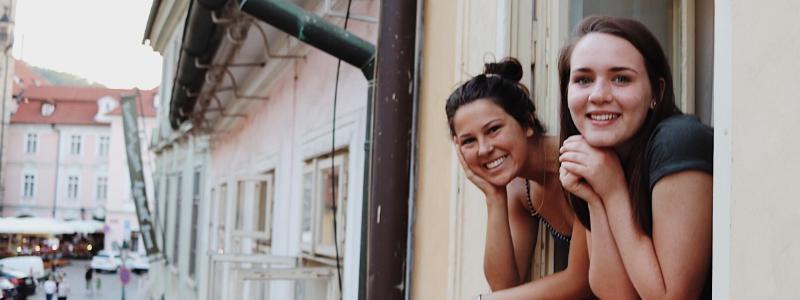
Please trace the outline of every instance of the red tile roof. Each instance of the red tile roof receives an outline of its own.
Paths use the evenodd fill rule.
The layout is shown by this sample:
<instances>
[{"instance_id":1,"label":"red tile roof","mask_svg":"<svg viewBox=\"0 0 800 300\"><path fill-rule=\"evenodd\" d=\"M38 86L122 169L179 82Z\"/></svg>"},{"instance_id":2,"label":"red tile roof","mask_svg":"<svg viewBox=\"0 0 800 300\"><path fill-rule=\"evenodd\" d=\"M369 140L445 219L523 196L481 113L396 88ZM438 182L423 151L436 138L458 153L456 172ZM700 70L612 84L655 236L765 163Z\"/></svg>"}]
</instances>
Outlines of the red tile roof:
<instances>
[{"instance_id":1,"label":"red tile roof","mask_svg":"<svg viewBox=\"0 0 800 300\"><path fill-rule=\"evenodd\" d=\"M10 123L42 123L98 125L103 124L95 120L98 109L97 100L107 96L116 100L118 105L121 95L136 93L131 89L113 89L90 87L43 86L29 86L21 93L19 106L16 112L11 116ZM156 116L156 111L153 102L158 89L154 89L140 92L142 102L140 115L150 117ZM41 107L44 102L55 103L55 112L49 116L42 116ZM107 114L113 115L120 115L118 107Z\"/></svg>"},{"instance_id":2,"label":"red tile roof","mask_svg":"<svg viewBox=\"0 0 800 300\"><path fill-rule=\"evenodd\" d=\"M17 95L23 86L29 86L50 85L50 82L42 76L35 72L23 61L19 60L15 60L14 75L17 80L13 80L13 94Z\"/></svg>"}]
</instances>

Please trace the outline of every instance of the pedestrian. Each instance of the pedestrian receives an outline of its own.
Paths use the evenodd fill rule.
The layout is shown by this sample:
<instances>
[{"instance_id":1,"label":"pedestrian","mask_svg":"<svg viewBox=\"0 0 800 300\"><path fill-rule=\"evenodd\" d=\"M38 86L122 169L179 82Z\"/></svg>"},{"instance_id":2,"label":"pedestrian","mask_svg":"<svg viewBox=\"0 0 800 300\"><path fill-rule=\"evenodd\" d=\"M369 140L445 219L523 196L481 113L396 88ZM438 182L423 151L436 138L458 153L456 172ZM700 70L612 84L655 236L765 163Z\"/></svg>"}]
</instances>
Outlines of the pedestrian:
<instances>
[{"instance_id":1,"label":"pedestrian","mask_svg":"<svg viewBox=\"0 0 800 300\"><path fill-rule=\"evenodd\" d=\"M87 266L85 274L86 288L87 291L91 294L92 294L92 286L91 286L93 274L93 269L89 266Z\"/></svg>"},{"instance_id":2,"label":"pedestrian","mask_svg":"<svg viewBox=\"0 0 800 300\"><path fill-rule=\"evenodd\" d=\"M69 283L67 279L63 278L61 283L58 287L57 292L57 299L60 300L66 300L69 295L71 292L71 288Z\"/></svg>"},{"instance_id":3,"label":"pedestrian","mask_svg":"<svg viewBox=\"0 0 800 300\"><path fill-rule=\"evenodd\" d=\"M57 290L57 287L52 274L44 284L43 286L47 300L53 300L53 297Z\"/></svg>"},{"instance_id":4,"label":"pedestrian","mask_svg":"<svg viewBox=\"0 0 800 300\"><path fill-rule=\"evenodd\" d=\"M98 292L98 294L101 290L101 279L98 275L96 282L96 289Z\"/></svg>"}]
</instances>

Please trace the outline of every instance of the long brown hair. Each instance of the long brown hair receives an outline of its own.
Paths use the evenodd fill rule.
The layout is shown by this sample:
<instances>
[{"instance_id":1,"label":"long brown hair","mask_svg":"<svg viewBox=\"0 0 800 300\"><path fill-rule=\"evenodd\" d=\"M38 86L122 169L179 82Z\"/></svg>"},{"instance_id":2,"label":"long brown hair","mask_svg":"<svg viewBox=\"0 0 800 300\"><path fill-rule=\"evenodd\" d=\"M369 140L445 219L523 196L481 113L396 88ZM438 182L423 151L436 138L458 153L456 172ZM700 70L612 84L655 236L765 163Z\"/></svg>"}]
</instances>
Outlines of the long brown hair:
<instances>
[{"instance_id":1,"label":"long brown hair","mask_svg":"<svg viewBox=\"0 0 800 300\"><path fill-rule=\"evenodd\" d=\"M591 33L600 33L609 34L624 39L633 45L643 57L651 87L651 93L655 98L655 107L649 111L642 126L631 139L630 156L621 159L627 182L634 215L643 231L648 235L652 235L652 203L649 179L649 164L650 156L646 149L649 138L656 125L671 116L681 114L675 103L671 69L662 48L653 34L640 22L624 18L604 16L590 16L583 19L577 26L569 43L562 49L559 57L558 66L561 100L560 124L561 128L560 138L562 143L570 136L580 134L574 123L567 105L567 91L570 75L572 53L575 46L582 38ZM587 204L576 196L569 193L568 199L577 216L585 227L591 229ZM660 79L664 81L663 91L659 83Z\"/></svg>"}]
</instances>

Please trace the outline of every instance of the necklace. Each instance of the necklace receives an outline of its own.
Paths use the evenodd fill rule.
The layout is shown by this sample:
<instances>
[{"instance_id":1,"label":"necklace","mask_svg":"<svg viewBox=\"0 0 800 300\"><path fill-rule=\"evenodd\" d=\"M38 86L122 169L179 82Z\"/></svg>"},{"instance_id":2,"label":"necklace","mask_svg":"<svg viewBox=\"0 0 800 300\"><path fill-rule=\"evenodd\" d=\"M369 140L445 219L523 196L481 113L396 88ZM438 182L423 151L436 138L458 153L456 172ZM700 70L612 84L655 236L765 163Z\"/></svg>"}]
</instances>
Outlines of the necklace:
<instances>
[{"instance_id":1,"label":"necklace","mask_svg":"<svg viewBox=\"0 0 800 300\"><path fill-rule=\"evenodd\" d=\"M532 200L530 194L530 187L528 179L526 177L525 181L525 185L527 200L530 215L534 217L538 216L539 215L539 211L543 205L543 201L540 201L540 204L538 208L534 208L532 202Z\"/></svg>"}]
</instances>

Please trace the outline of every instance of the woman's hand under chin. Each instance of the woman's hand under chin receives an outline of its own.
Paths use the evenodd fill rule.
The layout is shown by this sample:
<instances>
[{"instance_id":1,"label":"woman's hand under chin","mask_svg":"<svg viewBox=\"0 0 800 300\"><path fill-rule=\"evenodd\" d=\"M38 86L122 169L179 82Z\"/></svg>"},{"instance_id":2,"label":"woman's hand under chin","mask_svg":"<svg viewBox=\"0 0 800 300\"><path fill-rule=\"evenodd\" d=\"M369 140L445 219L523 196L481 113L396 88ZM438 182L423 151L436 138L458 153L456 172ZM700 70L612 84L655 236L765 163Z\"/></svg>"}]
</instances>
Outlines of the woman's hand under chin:
<instances>
[{"instance_id":1,"label":"woman's hand under chin","mask_svg":"<svg viewBox=\"0 0 800 300\"><path fill-rule=\"evenodd\" d=\"M574 135L565 140L560 150L559 160L561 164L560 175L565 189L582 198L584 193L588 198L593 194L601 199L607 199L615 192L621 190L627 191L624 173L616 153L610 148L599 148L589 145L581 135ZM588 201L592 200L583 198Z\"/></svg>"},{"instance_id":2,"label":"woman's hand under chin","mask_svg":"<svg viewBox=\"0 0 800 300\"><path fill-rule=\"evenodd\" d=\"M501 197L505 198L506 194L506 185L498 186L493 184L487 180L481 177L471 170L469 166L464 159L463 154L458 146L459 144L456 136L453 140L458 157L461 165L466 175L466 177L484 193L487 199L487 200L496 198Z\"/></svg>"}]
</instances>

